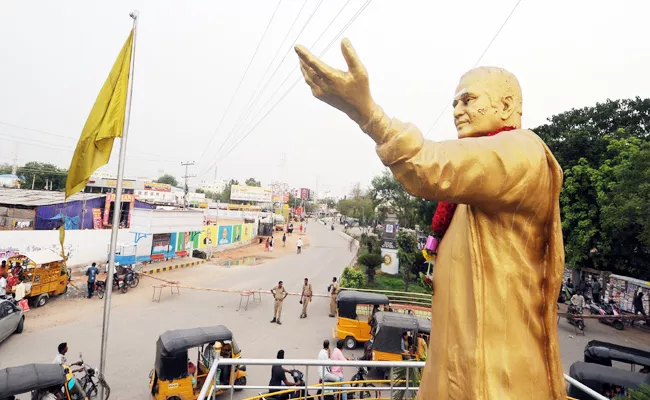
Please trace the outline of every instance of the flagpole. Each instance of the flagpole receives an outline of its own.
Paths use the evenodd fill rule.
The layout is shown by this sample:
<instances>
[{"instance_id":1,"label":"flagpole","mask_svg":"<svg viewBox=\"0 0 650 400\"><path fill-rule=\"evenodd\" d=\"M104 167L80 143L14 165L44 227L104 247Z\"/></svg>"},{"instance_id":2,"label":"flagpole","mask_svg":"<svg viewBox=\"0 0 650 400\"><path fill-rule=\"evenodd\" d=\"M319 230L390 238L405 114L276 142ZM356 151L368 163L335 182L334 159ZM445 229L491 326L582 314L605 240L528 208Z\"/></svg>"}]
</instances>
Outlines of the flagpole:
<instances>
[{"instance_id":1,"label":"flagpole","mask_svg":"<svg viewBox=\"0 0 650 400\"><path fill-rule=\"evenodd\" d=\"M120 144L116 189L109 254L109 265L105 285L106 294L104 306L99 372L99 376L103 381L105 372L107 343L108 339L111 297L113 285L113 275L115 267L115 254L121 214L121 200L127 140L130 120L134 67L137 32L138 11L133 11L130 15L133 20L133 34L129 73L128 88L127 92L124 124ZM104 399L104 385L99 385L99 399Z\"/></svg>"}]
</instances>

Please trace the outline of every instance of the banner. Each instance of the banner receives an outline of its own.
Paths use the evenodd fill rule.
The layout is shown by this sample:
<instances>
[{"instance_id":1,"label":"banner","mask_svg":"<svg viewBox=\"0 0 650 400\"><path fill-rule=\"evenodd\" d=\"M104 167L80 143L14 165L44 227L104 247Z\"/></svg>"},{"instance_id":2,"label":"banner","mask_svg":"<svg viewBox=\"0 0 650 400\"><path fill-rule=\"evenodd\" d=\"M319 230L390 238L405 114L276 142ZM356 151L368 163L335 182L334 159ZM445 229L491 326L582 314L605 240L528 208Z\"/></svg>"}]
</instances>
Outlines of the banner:
<instances>
[{"instance_id":1,"label":"banner","mask_svg":"<svg viewBox=\"0 0 650 400\"><path fill-rule=\"evenodd\" d=\"M252 228L252 224L245 224L243 225L242 226L242 241L247 241L251 239Z\"/></svg>"},{"instance_id":2,"label":"banner","mask_svg":"<svg viewBox=\"0 0 650 400\"><path fill-rule=\"evenodd\" d=\"M149 190L163 192L171 192L172 188L172 186L168 184L153 182L145 182L144 185L144 190Z\"/></svg>"},{"instance_id":3,"label":"banner","mask_svg":"<svg viewBox=\"0 0 650 400\"><path fill-rule=\"evenodd\" d=\"M265 202L272 202L272 189L267 187L254 187L243 185L231 185L231 193L230 200L250 201Z\"/></svg>"},{"instance_id":4,"label":"banner","mask_svg":"<svg viewBox=\"0 0 650 400\"><path fill-rule=\"evenodd\" d=\"M105 205L103 226L109 226L109 219L110 207L111 203L115 201L116 197L115 193L108 193L106 196L106 200ZM133 194L122 194L121 199L121 203L132 203L136 200ZM131 211L133 208L133 204L129 209L129 213L127 221L127 226L130 226L131 215ZM122 211L124 208L122 205Z\"/></svg>"},{"instance_id":5,"label":"banner","mask_svg":"<svg viewBox=\"0 0 650 400\"><path fill-rule=\"evenodd\" d=\"M281 197L280 194L281 193L273 193L273 194L272 198L274 202L281 202ZM288 203L290 198L289 193L285 193L284 196L284 200L283 198L282 202L287 203Z\"/></svg>"},{"instance_id":6,"label":"banner","mask_svg":"<svg viewBox=\"0 0 650 400\"><path fill-rule=\"evenodd\" d=\"M241 241L241 239L242 225L235 225L233 226L233 230L232 243L233 243Z\"/></svg>"},{"instance_id":7,"label":"banner","mask_svg":"<svg viewBox=\"0 0 650 400\"><path fill-rule=\"evenodd\" d=\"M92 209L93 219L93 229L101 229L102 227L102 220L101 209L99 208L94 208Z\"/></svg>"},{"instance_id":8,"label":"banner","mask_svg":"<svg viewBox=\"0 0 650 400\"><path fill-rule=\"evenodd\" d=\"M116 187L117 185L117 180L115 179L106 179L106 187ZM134 182L132 181L123 180L123 185L122 183L123 188L132 188Z\"/></svg>"},{"instance_id":9,"label":"banner","mask_svg":"<svg viewBox=\"0 0 650 400\"><path fill-rule=\"evenodd\" d=\"M308 188L301 188L300 191L300 199L307 200L309 199L310 191Z\"/></svg>"},{"instance_id":10,"label":"banner","mask_svg":"<svg viewBox=\"0 0 650 400\"><path fill-rule=\"evenodd\" d=\"M232 231L232 226L219 226L218 229L218 245L226 245L231 243Z\"/></svg>"}]
</instances>

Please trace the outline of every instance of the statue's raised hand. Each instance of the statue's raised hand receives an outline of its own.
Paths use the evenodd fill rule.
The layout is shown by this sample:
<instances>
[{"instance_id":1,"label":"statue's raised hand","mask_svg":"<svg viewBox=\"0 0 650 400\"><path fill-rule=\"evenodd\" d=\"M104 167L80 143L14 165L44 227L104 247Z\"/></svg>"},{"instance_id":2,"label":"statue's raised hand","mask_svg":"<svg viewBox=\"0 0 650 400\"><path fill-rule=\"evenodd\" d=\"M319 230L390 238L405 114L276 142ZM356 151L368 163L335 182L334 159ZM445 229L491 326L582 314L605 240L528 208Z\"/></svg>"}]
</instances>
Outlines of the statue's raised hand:
<instances>
[{"instance_id":1,"label":"statue's raised hand","mask_svg":"<svg viewBox=\"0 0 650 400\"><path fill-rule=\"evenodd\" d=\"M366 70L348 39L344 39L341 43L341 50L348 66L348 71L342 71L331 67L320 60L302 46L296 46L296 51L300 59L301 69L306 82L310 86L315 97L346 113L349 117L362 126L369 120L376 106L370 93L368 75Z\"/></svg>"}]
</instances>

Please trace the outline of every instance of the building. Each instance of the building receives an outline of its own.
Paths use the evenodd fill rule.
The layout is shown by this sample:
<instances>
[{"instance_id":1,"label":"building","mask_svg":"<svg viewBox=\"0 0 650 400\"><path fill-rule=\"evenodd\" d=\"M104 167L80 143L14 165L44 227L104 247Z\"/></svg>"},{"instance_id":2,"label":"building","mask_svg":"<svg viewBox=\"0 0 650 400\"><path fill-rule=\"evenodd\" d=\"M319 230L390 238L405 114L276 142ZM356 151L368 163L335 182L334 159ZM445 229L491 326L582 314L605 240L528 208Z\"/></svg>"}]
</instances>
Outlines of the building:
<instances>
[{"instance_id":1,"label":"building","mask_svg":"<svg viewBox=\"0 0 650 400\"><path fill-rule=\"evenodd\" d=\"M65 201L65 192L51 191L0 188L0 230L48 230L57 229L65 223L66 229L100 229L111 225L114 208L115 194L87 193L76 193ZM136 200L134 194L123 194L122 199L122 207L121 226L128 227L130 220L131 210L135 208L154 208L156 206Z\"/></svg>"},{"instance_id":2,"label":"building","mask_svg":"<svg viewBox=\"0 0 650 400\"><path fill-rule=\"evenodd\" d=\"M21 179L17 176L13 174L1 174L0 177L0 187L13 188L20 188L20 183Z\"/></svg>"}]
</instances>

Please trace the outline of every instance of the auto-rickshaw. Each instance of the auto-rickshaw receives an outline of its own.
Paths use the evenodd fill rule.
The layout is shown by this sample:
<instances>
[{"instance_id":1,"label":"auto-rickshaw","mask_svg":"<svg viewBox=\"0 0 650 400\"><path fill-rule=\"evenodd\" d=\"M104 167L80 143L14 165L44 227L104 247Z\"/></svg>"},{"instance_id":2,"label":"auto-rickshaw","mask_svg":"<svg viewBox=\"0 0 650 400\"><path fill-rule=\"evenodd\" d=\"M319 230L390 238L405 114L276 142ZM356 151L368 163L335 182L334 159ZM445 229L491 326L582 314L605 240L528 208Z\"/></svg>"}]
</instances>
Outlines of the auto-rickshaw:
<instances>
[{"instance_id":1,"label":"auto-rickshaw","mask_svg":"<svg viewBox=\"0 0 650 400\"><path fill-rule=\"evenodd\" d=\"M216 326L167 331L161 334L157 342L157 350L154 368L151 373L149 386L152 399L159 400L196 400L199 394L213 362L217 357L224 358L241 358L241 352L229 329L222 325ZM245 366L235 366L233 373L233 366L224 366L217 370L217 380L224 385L231 384L246 385L246 377ZM196 353L195 364L190 360L187 352L191 349L197 349ZM218 390L215 394L221 394L226 390Z\"/></svg>"},{"instance_id":2,"label":"auto-rickshaw","mask_svg":"<svg viewBox=\"0 0 650 400\"><path fill-rule=\"evenodd\" d=\"M21 253L8 259L8 264L13 265L17 263L22 269L19 276L22 276L25 287L26 297L34 306L41 307L46 304L50 296L60 295L66 292L69 279L64 259L59 255L49 250L42 250L38 251Z\"/></svg>"},{"instance_id":3,"label":"auto-rickshaw","mask_svg":"<svg viewBox=\"0 0 650 400\"><path fill-rule=\"evenodd\" d=\"M412 315L394 312L377 312L374 316L372 334L372 346L371 348L373 361L400 361L411 356L408 352L406 353L402 351L401 344L402 338L405 332L408 332L411 339L413 340L418 337L418 318ZM414 346L412 342L408 346Z\"/></svg>"},{"instance_id":4,"label":"auto-rickshaw","mask_svg":"<svg viewBox=\"0 0 650 400\"><path fill-rule=\"evenodd\" d=\"M609 391L612 399L615 396L623 396L625 391L632 390L641 390L641 385L650 385L650 374L638 373L592 363L587 363L579 361L571 365L570 369L569 376L575 379L598 393L604 394ZM578 400L590 400L594 398L574 385L569 384L567 390L567 395Z\"/></svg>"},{"instance_id":5,"label":"auto-rickshaw","mask_svg":"<svg viewBox=\"0 0 650 400\"><path fill-rule=\"evenodd\" d=\"M634 348L618 345L611 343L592 340L585 346L584 355L584 361L588 363L593 363L602 365L612 367L612 361L616 361L624 363L630 364L630 370L634 372L637 368L647 374L650 369L650 352L645 351Z\"/></svg>"},{"instance_id":6,"label":"auto-rickshaw","mask_svg":"<svg viewBox=\"0 0 650 400\"><path fill-rule=\"evenodd\" d=\"M31 399L34 400L40 399L44 393L50 392L60 397L56 397L68 400L87 400L88 398L68 366L56 364L28 364L23 366L11 367L0 370L0 399L8 399L12 396L29 393L31 392Z\"/></svg>"},{"instance_id":7,"label":"auto-rickshaw","mask_svg":"<svg viewBox=\"0 0 650 400\"><path fill-rule=\"evenodd\" d=\"M382 294L363 292L349 290L345 290L338 293L337 299L338 317L334 337L344 340L346 349L354 349L359 342L366 342L370 340L371 336L370 334L371 328L369 324L372 319L373 315L377 310L379 306L384 306L389 304L389 300L387 296Z\"/></svg>"}]
</instances>

